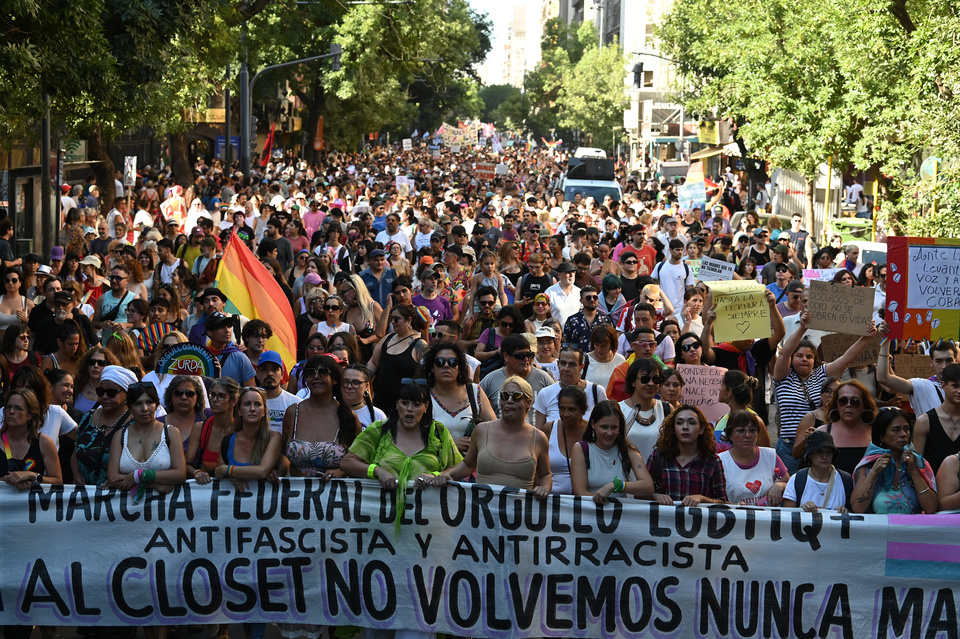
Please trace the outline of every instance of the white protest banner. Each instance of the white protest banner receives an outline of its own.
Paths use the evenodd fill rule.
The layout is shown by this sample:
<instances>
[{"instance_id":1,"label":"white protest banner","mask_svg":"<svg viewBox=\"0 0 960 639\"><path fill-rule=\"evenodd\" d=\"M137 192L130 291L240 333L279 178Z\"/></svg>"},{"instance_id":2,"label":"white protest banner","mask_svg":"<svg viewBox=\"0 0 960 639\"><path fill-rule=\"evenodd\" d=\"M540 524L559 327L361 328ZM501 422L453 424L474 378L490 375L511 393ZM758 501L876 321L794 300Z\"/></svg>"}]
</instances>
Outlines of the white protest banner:
<instances>
[{"instance_id":1,"label":"white protest banner","mask_svg":"<svg viewBox=\"0 0 960 639\"><path fill-rule=\"evenodd\" d=\"M405 151L411 151L412 149L412 140L409 138L402 140L402 149Z\"/></svg>"},{"instance_id":2,"label":"white protest banner","mask_svg":"<svg viewBox=\"0 0 960 639\"><path fill-rule=\"evenodd\" d=\"M720 390L722 379L728 369L721 367L677 364L676 369L684 380L684 386L681 392L680 400L682 404L688 404L699 408L711 422L715 424L725 415L729 412L729 406L719 402Z\"/></svg>"},{"instance_id":3,"label":"white protest banner","mask_svg":"<svg viewBox=\"0 0 960 639\"><path fill-rule=\"evenodd\" d=\"M190 481L164 496L150 490L141 504L134 504L128 492L79 486L36 486L24 492L0 485L0 623L6 625L131 626L282 622L399 629L498 639L537 637L828 637L949 636L956 631L960 583L956 518L952 515L885 516L726 506L682 508L622 497L600 508L589 497L552 495L540 502L530 492L475 484L453 484L443 489L408 490L400 533L394 530L395 496L371 481L294 478L275 484L253 483L242 493L226 481L200 486Z\"/></svg>"},{"instance_id":4,"label":"white protest banner","mask_svg":"<svg viewBox=\"0 0 960 639\"><path fill-rule=\"evenodd\" d=\"M729 281L733 279L735 269L735 265L731 263L713 258L705 257L700 260L699 280L704 282L721 281Z\"/></svg>"},{"instance_id":5,"label":"white protest banner","mask_svg":"<svg viewBox=\"0 0 960 639\"><path fill-rule=\"evenodd\" d=\"M435 159L437 159L441 157L441 153L439 149L432 149L431 152L431 157Z\"/></svg>"},{"instance_id":6,"label":"white protest banner","mask_svg":"<svg viewBox=\"0 0 960 639\"><path fill-rule=\"evenodd\" d=\"M495 170L496 175L507 175L509 172L509 166L505 163L497 163Z\"/></svg>"},{"instance_id":7,"label":"white protest banner","mask_svg":"<svg viewBox=\"0 0 960 639\"><path fill-rule=\"evenodd\" d=\"M807 329L867 336L872 323L875 293L873 288L853 286L844 284L813 281L810 286L809 299L807 308L810 318Z\"/></svg>"},{"instance_id":8,"label":"white protest banner","mask_svg":"<svg viewBox=\"0 0 960 639\"><path fill-rule=\"evenodd\" d=\"M771 336L770 309L765 297L765 286L752 280L715 281L709 285L715 305L716 320L713 326L715 343L750 339L763 339Z\"/></svg>"},{"instance_id":9,"label":"white protest banner","mask_svg":"<svg viewBox=\"0 0 960 639\"><path fill-rule=\"evenodd\" d=\"M809 286L812 281L820 281L831 282L834 276L839 272L846 269L836 268L830 269L803 269L803 281Z\"/></svg>"}]
</instances>

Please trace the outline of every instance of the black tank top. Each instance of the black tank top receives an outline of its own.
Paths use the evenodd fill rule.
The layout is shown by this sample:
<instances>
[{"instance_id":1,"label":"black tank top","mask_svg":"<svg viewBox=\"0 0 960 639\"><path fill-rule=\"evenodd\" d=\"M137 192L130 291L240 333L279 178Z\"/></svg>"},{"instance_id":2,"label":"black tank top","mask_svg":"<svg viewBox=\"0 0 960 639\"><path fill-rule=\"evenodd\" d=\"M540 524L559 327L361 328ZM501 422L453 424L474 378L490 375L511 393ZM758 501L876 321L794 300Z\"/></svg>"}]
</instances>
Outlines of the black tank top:
<instances>
[{"instance_id":1,"label":"black tank top","mask_svg":"<svg viewBox=\"0 0 960 639\"><path fill-rule=\"evenodd\" d=\"M534 298L537 294L544 293L551 285L551 278L548 274L537 277L527 274L514 298L521 300L525 298ZM534 304L528 304L521 309L524 317L528 319L533 316Z\"/></svg>"},{"instance_id":2,"label":"black tank top","mask_svg":"<svg viewBox=\"0 0 960 639\"><path fill-rule=\"evenodd\" d=\"M374 391L373 404L389 415L396 405L403 378L417 378L421 376L421 367L411 353L419 341L420 337L412 337L407 348L399 354L388 354L388 347L398 342L396 334L392 333L385 338L381 352L380 361L372 386Z\"/></svg>"},{"instance_id":3,"label":"black tank top","mask_svg":"<svg viewBox=\"0 0 960 639\"><path fill-rule=\"evenodd\" d=\"M935 475L938 471L940 466L945 459L952 454L960 452L960 437L952 441L946 434L935 407L926 413L930 425L923 455L924 459L929 462Z\"/></svg>"},{"instance_id":4,"label":"black tank top","mask_svg":"<svg viewBox=\"0 0 960 639\"><path fill-rule=\"evenodd\" d=\"M28 471L42 475L46 475L44 462L41 450L39 440L34 440L29 447L27 453L23 459L10 459L4 458L6 469L3 473L19 471Z\"/></svg>"}]
</instances>

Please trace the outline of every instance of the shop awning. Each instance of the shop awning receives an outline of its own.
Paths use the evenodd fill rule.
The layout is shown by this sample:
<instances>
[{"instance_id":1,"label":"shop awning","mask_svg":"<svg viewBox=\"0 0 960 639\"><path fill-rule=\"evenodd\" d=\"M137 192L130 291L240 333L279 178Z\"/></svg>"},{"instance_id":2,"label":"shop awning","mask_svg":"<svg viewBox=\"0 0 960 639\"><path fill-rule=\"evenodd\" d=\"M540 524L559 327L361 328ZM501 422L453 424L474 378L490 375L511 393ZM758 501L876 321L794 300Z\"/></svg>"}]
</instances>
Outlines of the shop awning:
<instances>
[{"instance_id":1,"label":"shop awning","mask_svg":"<svg viewBox=\"0 0 960 639\"><path fill-rule=\"evenodd\" d=\"M695 160L707 158L719 155L724 152L724 147L720 146L710 147L695 152L690 155L690 160Z\"/></svg>"}]
</instances>

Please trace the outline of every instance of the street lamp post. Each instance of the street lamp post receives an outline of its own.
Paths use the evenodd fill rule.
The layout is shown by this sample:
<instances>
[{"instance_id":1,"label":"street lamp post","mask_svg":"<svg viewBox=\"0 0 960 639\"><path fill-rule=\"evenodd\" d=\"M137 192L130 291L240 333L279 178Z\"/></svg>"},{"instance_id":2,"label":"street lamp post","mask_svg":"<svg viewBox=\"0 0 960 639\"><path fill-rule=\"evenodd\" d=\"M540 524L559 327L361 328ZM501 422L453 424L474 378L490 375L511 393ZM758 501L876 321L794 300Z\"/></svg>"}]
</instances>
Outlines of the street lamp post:
<instances>
[{"instance_id":1,"label":"street lamp post","mask_svg":"<svg viewBox=\"0 0 960 639\"><path fill-rule=\"evenodd\" d=\"M257 80L266 72L272 70L320 60L328 58L333 58L332 70L340 70L340 57L342 53L342 47L339 43L330 44L330 53L268 66L257 72L251 80L247 82L248 73L246 55L245 53L238 79L241 93L240 97L241 119L240 129L241 143L241 168L245 176L250 172L250 151L251 121L251 97Z\"/></svg>"}]
</instances>

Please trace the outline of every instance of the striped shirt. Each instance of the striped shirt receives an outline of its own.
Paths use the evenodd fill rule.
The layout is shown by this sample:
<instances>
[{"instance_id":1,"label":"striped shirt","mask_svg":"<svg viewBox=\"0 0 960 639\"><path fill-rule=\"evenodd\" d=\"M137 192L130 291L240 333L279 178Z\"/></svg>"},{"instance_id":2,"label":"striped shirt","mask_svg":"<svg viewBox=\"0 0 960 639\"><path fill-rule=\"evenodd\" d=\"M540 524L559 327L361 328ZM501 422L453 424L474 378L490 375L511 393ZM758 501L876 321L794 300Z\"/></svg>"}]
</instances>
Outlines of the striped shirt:
<instances>
[{"instance_id":1,"label":"striped shirt","mask_svg":"<svg viewBox=\"0 0 960 639\"><path fill-rule=\"evenodd\" d=\"M784 438L795 438L798 425L804 416L809 412L819 407L820 390L827 377L824 364L820 364L805 381L801 380L792 367L787 377L780 381L774 381L774 387L776 400L779 416L780 430L779 437Z\"/></svg>"}]
</instances>

